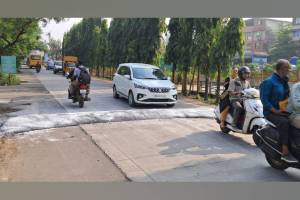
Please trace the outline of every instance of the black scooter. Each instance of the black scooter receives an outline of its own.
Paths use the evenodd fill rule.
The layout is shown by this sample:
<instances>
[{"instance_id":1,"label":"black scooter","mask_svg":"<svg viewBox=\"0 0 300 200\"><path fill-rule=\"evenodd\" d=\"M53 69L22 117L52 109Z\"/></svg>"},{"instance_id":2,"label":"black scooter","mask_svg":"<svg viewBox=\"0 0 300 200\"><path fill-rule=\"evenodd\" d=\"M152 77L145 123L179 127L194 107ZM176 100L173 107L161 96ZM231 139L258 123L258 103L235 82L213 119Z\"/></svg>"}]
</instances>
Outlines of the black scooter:
<instances>
[{"instance_id":1,"label":"black scooter","mask_svg":"<svg viewBox=\"0 0 300 200\"><path fill-rule=\"evenodd\" d=\"M292 155L298 160L298 163L289 163L282 160L281 159L282 154L280 141L279 138L280 136L278 131L274 125L273 124L269 124L264 127L256 131L253 135L253 139L255 143L265 154L266 159L270 166L276 169L280 170L284 170L288 168L289 167L296 168L300 169L300 129L298 129L292 126L291 130L290 131L290 137L289 150Z\"/></svg>"}]
</instances>

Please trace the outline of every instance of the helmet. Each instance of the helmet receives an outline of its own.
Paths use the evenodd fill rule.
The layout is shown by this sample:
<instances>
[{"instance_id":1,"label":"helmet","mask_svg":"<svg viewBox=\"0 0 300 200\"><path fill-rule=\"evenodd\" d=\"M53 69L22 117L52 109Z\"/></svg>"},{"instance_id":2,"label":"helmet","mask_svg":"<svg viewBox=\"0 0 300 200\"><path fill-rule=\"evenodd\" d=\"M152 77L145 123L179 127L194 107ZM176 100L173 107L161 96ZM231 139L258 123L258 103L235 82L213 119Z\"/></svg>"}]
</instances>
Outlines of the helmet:
<instances>
[{"instance_id":1,"label":"helmet","mask_svg":"<svg viewBox=\"0 0 300 200\"><path fill-rule=\"evenodd\" d=\"M244 79L243 76L243 74L247 73L251 73L251 72L250 68L246 66L241 66L243 67L240 67L238 71L238 75L240 79Z\"/></svg>"}]
</instances>

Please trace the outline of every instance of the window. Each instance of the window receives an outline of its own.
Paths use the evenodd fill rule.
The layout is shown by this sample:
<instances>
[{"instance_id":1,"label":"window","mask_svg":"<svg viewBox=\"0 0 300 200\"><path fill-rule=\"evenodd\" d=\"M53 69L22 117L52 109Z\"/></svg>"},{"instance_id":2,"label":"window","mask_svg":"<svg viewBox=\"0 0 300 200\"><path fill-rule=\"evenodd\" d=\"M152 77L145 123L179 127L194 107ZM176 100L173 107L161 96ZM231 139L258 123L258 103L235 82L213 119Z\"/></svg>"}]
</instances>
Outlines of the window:
<instances>
[{"instance_id":1,"label":"window","mask_svg":"<svg viewBox=\"0 0 300 200\"><path fill-rule=\"evenodd\" d=\"M125 66L123 66L119 68L118 73L120 75L125 75L127 71L127 67Z\"/></svg>"},{"instance_id":2,"label":"window","mask_svg":"<svg viewBox=\"0 0 300 200\"><path fill-rule=\"evenodd\" d=\"M167 79L163 73L160 69L152 68L133 68L133 77L137 79L148 79L161 80L165 80Z\"/></svg>"},{"instance_id":3,"label":"window","mask_svg":"<svg viewBox=\"0 0 300 200\"><path fill-rule=\"evenodd\" d=\"M252 32L246 32L245 36L246 38L246 40L252 40Z\"/></svg>"},{"instance_id":4,"label":"window","mask_svg":"<svg viewBox=\"0 0 300 200\"><path fill-rule=\"evenodd\" d=\"M295 24L300 24L300 17L297 17L295 20Z\"/></svg>"}]
</instances>

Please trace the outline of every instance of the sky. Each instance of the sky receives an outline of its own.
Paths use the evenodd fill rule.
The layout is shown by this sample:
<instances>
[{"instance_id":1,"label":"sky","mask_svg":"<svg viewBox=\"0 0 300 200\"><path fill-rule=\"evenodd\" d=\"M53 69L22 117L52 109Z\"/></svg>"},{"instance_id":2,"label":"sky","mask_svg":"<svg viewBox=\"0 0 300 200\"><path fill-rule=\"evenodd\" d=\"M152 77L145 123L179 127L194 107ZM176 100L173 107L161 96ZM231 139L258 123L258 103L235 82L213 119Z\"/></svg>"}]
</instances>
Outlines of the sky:
<instances>
[{"instance_id":1,"label":"sky","mask_svg":"<svg viewBox=\"0 0 300 200\"><path fill-rule=\"evenodd\" d=\"M50 33L52 38L61 40L62 41L64 33L69 31L73 25L77 24L78 23L83 19L81 18L69 18L64 21L60 23L56 23L53 21L50 22L46 27L42 27L43 34L42 35L42 39L46 41L48 41L48 38L47 33L51 32ZM288 21L292 22L292 18L271 18L274 19ZM105 18L108 19L109 24L111 20L111 18ZM248 18L243 18L246 19L250 19Z\"/></svg>"}]
</instances>

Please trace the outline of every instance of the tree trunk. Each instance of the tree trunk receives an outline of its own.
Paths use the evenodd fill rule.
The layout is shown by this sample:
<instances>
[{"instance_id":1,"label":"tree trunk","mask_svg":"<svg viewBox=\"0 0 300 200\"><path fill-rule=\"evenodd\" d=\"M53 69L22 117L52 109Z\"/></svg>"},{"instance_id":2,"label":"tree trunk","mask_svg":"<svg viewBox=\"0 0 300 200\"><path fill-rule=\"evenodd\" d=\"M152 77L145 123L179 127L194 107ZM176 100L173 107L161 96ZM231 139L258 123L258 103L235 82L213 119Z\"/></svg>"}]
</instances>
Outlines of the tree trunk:
<instances>
[{"instance_id":1,"label":"tree trunk","mask_svg":"<svg viewBox=\"0 0 300 200\"><path fill-rule=\"evenodd\" d=\"M96 76L99 77L100 77L100 67L101 66L97 65L96 70Z\"/></svg>"},{"instance_id":2,"label":"tree trunk","mask_svg":"<svg viewBox=\"0 0 300 200\"><path fill-rule=\"evenodd\" d=\"M205 89L204 100L207 101L208 99L208 91L209 87L208 89L209 85L209 74L210 73L206 72L205 77ZM207 65L206 64L205 68L209 67ZM208 71L207 68L206 71Z\"/></svg>"},{"instance_id":3,"label":"tree trunk","mask_svg":"<svg viewBox=\"0 0 300 200\"><path fill-rule=\"evenodd\" d=\"M105 67L104 65L102 71L103 71L102 74L103 79L105 76Z\"/></svg>"},{"instance_id":4,"label":"tree trunk","mask_svg":"<svg viewBox=\"0 0 300 200\"><path fill-rule=\"evenodd\" d=\"M200 66L196 67L198 68L197 73L197 94L201 93L200 92Z\"/></svg>"},{"instance_id":5,"label":"tree trunk","mask_svg":"<svg viewBox=\"0 0 300 200\"><path fill-rule=\"evenodd\" d=\"M176 67L176 63L173 64L172 73L172 80L175 84L175 79Z\"/></svg>"},{"instance_id":6,"label":"tree trunk","mask_svg":"<svg viewBox=\"0 0 300 200\"><path fill-rule=\"evenodd\" d=\"M219 103L220 97L220 87L221 73L221 66L219 65L217 65L217 82L216 97L216 103Z\"/></svg>"},{"instance_id":7,"label":"tree trunk","mask_svg":"<svg viewBox=\"0 0 300 200\"><path fill-rule=\"evenodd\" d=\"M188 93L190 96L192 89L193 88L195 88L193 86L194 78L196 70L196 66L194 66L193 74L192 75L192 79L190 83L189 93Z\"/></svg>"},{"instance_id":8,"label":"tree trunk","mask_svg":"<svg viewBox=\"0 0 300 200\"><path fill-rule=\"evenodd\" d=\"M187 94L187 69L184 69L183 76L182 91L182 93L185 97Z\"/></svg>"}]
</instances>

